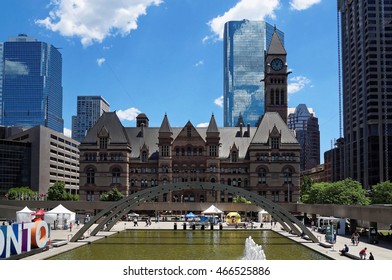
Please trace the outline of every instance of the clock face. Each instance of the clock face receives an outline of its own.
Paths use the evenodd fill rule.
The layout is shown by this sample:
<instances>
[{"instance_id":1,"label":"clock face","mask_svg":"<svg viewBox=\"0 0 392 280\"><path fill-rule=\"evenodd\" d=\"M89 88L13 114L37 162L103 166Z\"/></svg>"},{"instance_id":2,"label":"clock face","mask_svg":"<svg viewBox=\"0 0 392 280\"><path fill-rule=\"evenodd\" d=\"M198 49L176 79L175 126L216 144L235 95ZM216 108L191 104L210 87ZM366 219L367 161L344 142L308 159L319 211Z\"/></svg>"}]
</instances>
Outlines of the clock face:
<instances>
[{"instance_id":1,"label":"clock face","mask_svg":"<svg viewBox=\"0 0 392 280\"><path fill-rule=\"evenodd\" d=\"M273 70L278 71L280 71L283 67L283 62L282 60L278 58L274 58L271 62L271 66Z\"/></svg>"}]
</instances>

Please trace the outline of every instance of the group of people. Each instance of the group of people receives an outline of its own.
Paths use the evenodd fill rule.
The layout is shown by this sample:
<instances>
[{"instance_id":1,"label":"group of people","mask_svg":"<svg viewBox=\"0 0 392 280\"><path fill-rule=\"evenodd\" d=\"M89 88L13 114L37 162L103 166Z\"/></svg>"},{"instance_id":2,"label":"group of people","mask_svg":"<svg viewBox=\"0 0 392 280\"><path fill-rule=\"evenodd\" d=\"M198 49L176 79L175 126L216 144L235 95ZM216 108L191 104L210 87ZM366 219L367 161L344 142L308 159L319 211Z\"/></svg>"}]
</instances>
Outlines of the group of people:
<instances>
[{"instance_id":1,"label":"group of people","mask_svg":"<svg viewBox=\"0 0 392 280\"><path fill-rule=\"evenodd\" d=\"M366 260L367 251L367 247L364 247L364 248L360 250L359 255L360 259L362 260ZM346 243L342 250L338 251L343 255L349 252L349 248ZM374 260L374 256L373 256L372 252L369 253L369 258L367 259L371 260Z\"/></svg>"}]
</instances>

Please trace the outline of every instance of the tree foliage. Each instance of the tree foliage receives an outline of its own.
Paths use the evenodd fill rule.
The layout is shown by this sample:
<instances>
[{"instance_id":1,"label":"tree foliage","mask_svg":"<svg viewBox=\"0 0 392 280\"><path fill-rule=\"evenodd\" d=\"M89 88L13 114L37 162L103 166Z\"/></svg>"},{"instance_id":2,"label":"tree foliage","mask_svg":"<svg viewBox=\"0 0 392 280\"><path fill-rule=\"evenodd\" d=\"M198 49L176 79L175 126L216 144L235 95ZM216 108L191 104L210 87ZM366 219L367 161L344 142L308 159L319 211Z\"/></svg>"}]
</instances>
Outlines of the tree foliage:
<instances>
[{"instance_id":1,"label":"tree foliage","mask_svg":"<svg viewBox=\"0 0 392 280\"><path fill-rule=\"evenodd\" d=\"M355 181L349 178L340 181L332 183L328 182L316 183L312 184L310 188L302 194L302 200L304 203L321 204L331 204L354 205L368 205L370 202L369 198L366 195L366 191L359 182Z\"/></svg>"},{"instance_id":2,"label":"tree foliage","mask_svg":"<svg viewBox=\"0 0 392 280\"><path fill-rule=\"evenodd\" d=\"M101 195L100 198L101 201L117 201L123 198L125 196L115 187L110 191Z\"/></svg>"},{"instance_id":3,"label":"tree foliage","mask_svg":"<svg viewBox=\"0 0 392 280\"><path fill-rule=\"evenodd\" d=\"M373 186L372 185L371 192L371 199L373 204L392 204L392 184L390 181L386 181Z\"/></svg>"},{"instance_id":4,"label":"tree foliage","mask_svg":"<svg viewBox=\"0 0 392 280\"><path fill-rule=\"evenodd\" d=\"M65 190L65 183L63 182L56 182L48 189L47 198L49 200L59 201L62 200L78 200L79 198L79 196L77 195L73 195L69 193Z\"/></svg>"},{"instance_id":5,"label":"tree foliage","mask_svg":"<svg viewBox=\"0 0 392 280\"><path fill-rule=\"evenodd\" d=\"M314 182L312 178L308 176L304 176L303 180L303 184L301 185L300 194L300 200L303 201L303 196L309 193Z\"/></svg>"},{"instance_id":6,"label":"tree foliage","mask_svg":"<svg viewBox=\"0 0 392 280\"><path fill-rule=\"evenodd\" d=\"M240 196L237 196L233 198L233 203L240 203L251 204L251 202L244 197Z\"/></svg>"},{"instance_id":7,"label":"tree foliage","mask_svg":"<svg viewBox=\"0 0 392 280\"><path fill-rule=\"evenodd\" d=\"M37 192L32 191L29 187L15 187L17 188L13 188L9 189L6 195L6 197L10 200L29 200L36 199L38 196Z\"/></svg>"}]
</instances>

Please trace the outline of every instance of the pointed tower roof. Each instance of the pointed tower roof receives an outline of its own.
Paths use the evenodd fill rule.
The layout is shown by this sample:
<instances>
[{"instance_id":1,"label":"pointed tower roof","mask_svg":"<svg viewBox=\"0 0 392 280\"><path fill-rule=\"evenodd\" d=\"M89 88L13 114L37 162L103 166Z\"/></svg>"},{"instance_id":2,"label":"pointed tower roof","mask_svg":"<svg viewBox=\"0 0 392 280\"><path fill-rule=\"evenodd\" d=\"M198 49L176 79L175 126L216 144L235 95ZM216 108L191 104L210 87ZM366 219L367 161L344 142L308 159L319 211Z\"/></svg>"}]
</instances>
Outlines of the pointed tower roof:
<instances>
[{"instance_id":1,"label":"pointed tower roof","mask_svg":"<svg viewBox=\"0 0 392 280\"><path fill-rule=\"evenodd\" d=\"M271 133L278 135L280 135L281 139L281 143L298 143L297 139L294 136L281 117L278 112L266 112L263 117L252 140L252 143L263 144L267 144Z\"/></svg>"},{"instance_id":2,"label":"pointed tower roof","mask_svg":"<svg viewBox=\"0 0 392 280\"><path fill-rule=\"evenodd\" d=\"M159 133L173 133L166 113L165 115L159 130Z\"/></svg>"},{"instance_id":3,"label":"pointed tower roof","mask_svg":"<svg viewBox=\"0 0 392 280\"><path fill-rule=\"evenodd\" d=\"M267 54L272 55L287 55L287 53L284 47L282 42L277 33L276 30L275 30L272 37L270 45L268 49Z\"/></svg>"},{"instance_id":4,"label":"pointed tower roof","mask_svg":"<svg viewBox=\"0 0 392 280\"><path fill-rule=\"evenodd\" d=\"M212 114L208 127L206 132L209 133L219 133L219 132L214 116L214 114Z\"/></svg>"},{"instance_id":5,"label":"pointed tower roof","mask_svg":"<svg viewBox=\"0 0 392 280\"><path fill-rule=\"evenodd\" d=\"M110 142L118 144L129 143L129 141L125 129L121 123L115 111L113 112L104 112L93 127L89 129L87 134L82 143L96 143L98 137L110 137Z\"/></svg>"}]
</instances>

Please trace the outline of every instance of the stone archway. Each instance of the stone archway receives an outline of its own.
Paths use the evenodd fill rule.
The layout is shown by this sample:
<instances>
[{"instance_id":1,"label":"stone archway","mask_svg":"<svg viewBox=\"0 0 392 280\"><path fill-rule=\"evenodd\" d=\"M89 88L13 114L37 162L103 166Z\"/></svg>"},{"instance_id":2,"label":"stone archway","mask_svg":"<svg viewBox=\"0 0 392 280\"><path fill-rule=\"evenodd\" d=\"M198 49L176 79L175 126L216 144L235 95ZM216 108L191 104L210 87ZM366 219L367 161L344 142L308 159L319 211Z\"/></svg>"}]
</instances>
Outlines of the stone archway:
<instances>
[{"instance_id":1,"label":"stone archway","mask_svg":"<svg viewBox=\"0 0 392 280\"><path fill-rule=\"evenodd\" d=\"M109 207L101 211L96 215L75 234L70 241L75 242L80 239L89 228L99 220L100 221L93 231L91 231L90 235L94 236L107 225L105 230L110 230L114 225L118 221L133 208L143 202L172 191L177 191L193 189L197 189L213 191L226 191L236 195L244 197L254 204L263 208L271 215L273 219L280 223L285 230L293 233L299 236L307 235L311 241L318 243L318 240L311 231L307 228L296 218L285 209L277 204L255 193L236 187L217 183L205 182L203 183L172 183L161 186L151 187L135 193L115 202Z\"/></svg>"}]
</instances>

